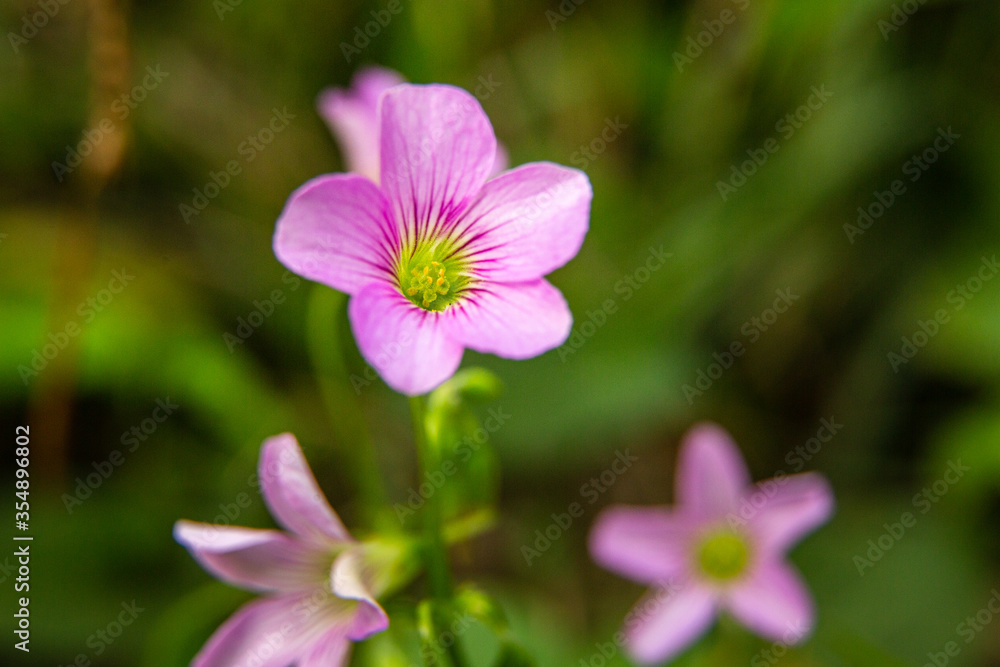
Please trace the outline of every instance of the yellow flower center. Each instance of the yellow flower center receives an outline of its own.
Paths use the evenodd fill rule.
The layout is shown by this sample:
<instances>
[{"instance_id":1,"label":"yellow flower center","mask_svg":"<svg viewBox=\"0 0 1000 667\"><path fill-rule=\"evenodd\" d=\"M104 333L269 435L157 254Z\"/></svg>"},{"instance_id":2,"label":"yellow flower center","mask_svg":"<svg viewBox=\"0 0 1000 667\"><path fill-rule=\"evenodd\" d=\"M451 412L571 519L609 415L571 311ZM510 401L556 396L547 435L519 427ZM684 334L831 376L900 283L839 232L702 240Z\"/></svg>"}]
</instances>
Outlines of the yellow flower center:
<instances>
[{"instance_id":1,"label":"yellow flower center","mask_svg":"<svg viewBox=\"0 0 1000 667\"><path fill-rule=\"evenodd\" d=\"M410 285L406 292L412 301L419 294L422 298L421 307L429 309L434 301L440 296L447 295L451 287L451 283L447 276L445 266L438 261L433 261L423 267L411 269Z\"/></svg>"},{"instance_id":2,"label":"yellow flower center","mask_svg":"<svg viewBox=\"0 0 1000 667\"><path fill-rule=\"evenodd\" d=\"M750 557L750 549L745 539L737 533L727 528L709 533L699 542L696 551L696 562L701 572L709 578L721 582L731 581L744 573Z\"/></svg>"},{"instance_id":3,"label":"yellow flower center","mask_svg":"<svg viewBox=\"0 0 1000 667\"><path fill-rule=\"evenodd\" d=\"M397 276L399 290L413 303L426 311L442 311L458 300L471 281L466 269L466 263L450 256L444 244L437 244L417 246L408 258L404 258L398 263Z\"/></svg>"}]
</instances>

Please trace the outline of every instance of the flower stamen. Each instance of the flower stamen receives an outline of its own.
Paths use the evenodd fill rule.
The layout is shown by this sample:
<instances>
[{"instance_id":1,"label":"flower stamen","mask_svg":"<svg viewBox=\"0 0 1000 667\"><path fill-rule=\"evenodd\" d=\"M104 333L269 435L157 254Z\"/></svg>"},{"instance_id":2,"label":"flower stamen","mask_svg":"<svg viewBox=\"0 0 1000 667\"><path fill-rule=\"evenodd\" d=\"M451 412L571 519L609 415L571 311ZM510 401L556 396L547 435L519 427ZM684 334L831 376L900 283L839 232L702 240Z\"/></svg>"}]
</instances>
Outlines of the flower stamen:
<instances>
[{"instance_id":1,"label":"flower stamen","mask_svg":"<svg viewBox=\"0 0 1000 667\"><path fill-rule=\"evenodd\" d=\"M460 298L464 290L470 283L470 279L465 262L456 259L448 254L446 244L436 243L428 246L418 246L410 256L398 265L398 284L401 292L415 305L429 311L442 311Z\"/></svg>"},{"instance_id":2,"label":"flower stamen","mask_svg":"<svg viewBox=\"0 0 1000 667\"><path fill-rule=\"evenodd\" d=\"M411 270L411 278L407 293L410 297L420 293L423 299L422 306L427 309L440 295L447 295L450 289L451 283L446 276L446 269L439 261L432 261L427 265L423 266L422 271L415 268Z\"/></svg>"}]
</instances>

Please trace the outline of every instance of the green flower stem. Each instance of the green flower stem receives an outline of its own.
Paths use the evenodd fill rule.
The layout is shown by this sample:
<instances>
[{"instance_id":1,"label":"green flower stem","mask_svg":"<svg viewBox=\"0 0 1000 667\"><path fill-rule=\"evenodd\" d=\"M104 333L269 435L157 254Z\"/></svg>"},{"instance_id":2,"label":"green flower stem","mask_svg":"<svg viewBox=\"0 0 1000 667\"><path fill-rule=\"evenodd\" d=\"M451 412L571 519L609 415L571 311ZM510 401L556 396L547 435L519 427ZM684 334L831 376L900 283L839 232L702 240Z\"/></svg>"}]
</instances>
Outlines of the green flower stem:
<instances>
[{"instance_id":1,"label":"green flower stem","mask_svg":"<svg viewBox=\"0 0 1000 667\"><path fill-rule=\"evenodd\" d=\"M432 596L450 606L453 593L453 587L444 532L443 520L440 502L440 494L435 494L427 498L423 511L424 555ZM410 400L411 413L414 424L416 444L421 478L441 467L441 461L438 451L430 445L427 436L425 398L413 396ZM443 631L439 632L438 627L447 627L446 623L439 625L436 612L441 608L433 604L432 623L434 630L433 643L442 663L456 667L466 667L467 664L456 641L446 648L438 642Z\"/></svg>"},{"instance_id":2,"label":"green flower stem","mask_svg":"<svg viewBox=\"0 0 1000 667\"><path fill-rule=\"evenodd\" d=\"M442 638L449 633L449 619L442 614L444 608L450 608L449 603L439 603L435 600L425 599L417 607L417 620L422 646L422 654L425 667L468 667L468 664L459 650L457 642L450 642L447 648L443 644Z\"/></svg>"},{"instance_id":3,"label":"green flower stem","mask_svg":"<svg viewBox=\"0 0 1000 667\"><path fill-rule=\"evenodd\" d=\"M453 589L448 556L442 529L442 515L440 503L440 494L434 494L427 498L422 514L425 543L425 561L430 582L431 592L434 597L443 600L451 599ZM409 400L414 425L417 451L421 478L437 469L441 464L438 454L428 443L426 427L424 397L413 397Z\"/></svg>"}]
</instances>

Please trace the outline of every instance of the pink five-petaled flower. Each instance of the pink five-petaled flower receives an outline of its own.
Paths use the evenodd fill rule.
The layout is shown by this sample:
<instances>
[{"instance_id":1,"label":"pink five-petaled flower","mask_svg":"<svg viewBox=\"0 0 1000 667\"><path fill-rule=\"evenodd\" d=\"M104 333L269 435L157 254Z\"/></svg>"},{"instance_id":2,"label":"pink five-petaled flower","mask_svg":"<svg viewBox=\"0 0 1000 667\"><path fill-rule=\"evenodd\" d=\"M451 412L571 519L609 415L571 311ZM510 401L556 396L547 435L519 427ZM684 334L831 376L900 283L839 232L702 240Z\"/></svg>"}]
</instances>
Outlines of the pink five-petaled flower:
<instances>
[{"instance_id":1,"label":"pink five-petaled flower","mask_svg":"<svg viewBox=\"0 0 1000 667\"><path fill-rule=\"evenodd\" d=\"M590 536L590 551L596 562L620 575L655 587L651 599L639 603L627 630L629 652L641 663L656 663L670 659L708 630L718 612L724 609L754 633L784 644L801 642L811 631L815 619L812 599L796 570L785 559L785 552L802 537L829 519L833 510L833 495L824 477L814 473L784 476L753 485L739 450L724 430L712 424L701 424L688 431L680 449L676 481L677 507L612 507L598 516Z\"/></svg>"},{"instance_id":2,"label":"pink five-petaled flower","mask_svg":"<svg viewBox=\"0 0 1000 667\"><path fill-rule=\"evenodd\" d=\"M396 85L407 82L402 75L388 68L370 66L357 71L348 90L335 87L325 88L317 98L318 111L340 144L348 171L365 176L374 182L379 182L380 126L378 111L378 102L383 92ZM498 143L492 174L497 174L507 168L507 153Z\"/></svg>"},{"instance_id":3,"label":"pink five-petaled flower","mask_svg":"<svg viewBox=\"0 0 1000 667\"><path fill-rule=\"evenodd\" d=\"M269 438L262 446L258 474L263 496L274 517L288 532L178 521L174 531L175 537L207 571L226 582L264 595L244 605L216 631L191 663L197 667L242 667L249 664L264 667L336 667L347 664L351 643L387 629L389 619L374 597L386 584L384 574L369 555L369 546L352 538L322 494L294 436L285 434Z\"/></svg>"},{"instance_id":4,"label":"pink five-petaled flower","mask_svg":"<svg viewBox=\"0 0 1000 667\"><path fill-rule=\"evenodd\" d=\"M459 365L465 348L513 359L532 358L563 343L571 330L572 316L562 294L542 277L574 258L587 232L592 193L588 177L581 171L543 162L527 164L489 178L496 154L496 140L488 118L474 97L453 86L400 84L381 94L379 184L359 175L335 174L314 178L293 193L277 223L273 248L279 260L294 272L350 294L349 319L361 353L393 389L409 395L425 394L451 376Z\"/></svg>"}]
</instances>

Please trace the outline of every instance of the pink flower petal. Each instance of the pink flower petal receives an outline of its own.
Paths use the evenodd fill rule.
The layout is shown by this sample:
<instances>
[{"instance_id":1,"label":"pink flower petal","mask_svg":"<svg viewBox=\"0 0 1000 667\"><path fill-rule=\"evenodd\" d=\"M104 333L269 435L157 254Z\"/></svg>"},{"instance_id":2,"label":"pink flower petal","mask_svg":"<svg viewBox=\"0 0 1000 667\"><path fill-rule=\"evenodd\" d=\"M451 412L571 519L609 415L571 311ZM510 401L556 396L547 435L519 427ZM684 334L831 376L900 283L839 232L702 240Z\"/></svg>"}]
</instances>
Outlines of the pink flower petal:
<instances>
[{"instance_id":1,"label":"pink flower petal","mask_svg":"<svg viewBox=\"0 0 1000 667\"><path fill-rule=\"evenodd\" d=\"M297 663L296 667L342 667L347 666L351 650L351 643L338 631L330 633L315 644L307 655Z\"/></svg>"},{"instance_id":2,"label":"pink flower petal","mask_svg":"<svg viewBox=\"0 0 1000 667\"><path fill-rule=\"evenodd\" d=\"M355 98L365 103L375 116L377 121L377 106L382 94L393 86L406 83L406 79L397 71L387 68L375 66L365 66L356 73L352 79L351 88Z\"/></svg>"},{"instance_id":3,"label":"pink flower petal","mask_svg":"<svg viewBox=\"0 0 1000 667\"><path fill-rule=\"evenodd\" d=\"M287 433L270 438L264 442L261 453L258 473L263 495L276 520L291 531L305 537L317 537L326 542L353 542L350 535L320 489L310 469L294 436Z\"/></svg>"},{"instance_id":4,"label":"pink flower petal","mask_svg":"<svg viewBox=\"0 0 1000 667\"><path fill-rule=\"evenodd\" d=\"M192 661L192 667L244 667L251 665L262 667L289 667L303 651L309 649L309 640L317 634L316 618L303 618L303 614L298 613L302 603L301 599L293 596L259 598L244 605L220 626Z\"/></svg>"},{"instance_id":5,"label":"pink flower petal","mask_svg":"<svg viewBox=\"0 0 1000 667\"><path fill-rule=\"evenodd\" d=\"M461 240L459 254L471 258L476 270L492 280L513 282L536 279L562 266L578 253L588 229L592 191L588 178L583 172L553 164L540 162L525 165L499 175L487 182L477 200L449 232Z\"/></svg>"},{"instance_id":6,"label":"pink flower petal","mask_svg":"<svg viewBox=\"0 0 1000 667\"><path fill-rule=\"evenodd\" d=\"M592 557L600 566L641 583L663 583L684 574L687 567L687 551L693 528L682 516L665 508L616 506L605 510L597 518L589 536L589 548Z\"/></svg>"},{"instance_id":7,"label":"pink flower petal","mask_svg":"<svg viewBox=\"0 0 1000 667\"><path fill-rule=\"evenodd\" d=\"M489 121L476 99L465 91L448 85L419 85L403 84L387 91L383 96L381 106L381 184L389 199L395 219L403 228L406 241L412 245L418 238L435 237L443 226L456 219L468 207L490 175L496 156L496 141Z\"/></svg>"},{"instance_id":8,"label":"pink flower petal","mask_svg":"<svg viewBox=\"0 0 1000 667\"><path fill-rule=\"evenodd\" d=\"M318 110L341 146L348 171L364 176L377 183L379 178L380 135L378 113L379 98L384 91L406 81L399 73L385 68L367 67L355 74L350 89L328 88L321 92L317 101Z\"/></svg>"},{"instance_id":9,"label":"pink flower petal","mask_svg":"<svg viewBox=\"0 0 1000 667\"><path fill-rule=\"evenodd\" d=\"M750 483L750 476L739 450L727 432L717 425L705 423L695 426L686 434L680 447L676 481L678 502L684 509L706 518L717 518L737 510L741 496Z\"/></svg>"},{"instance_id":10,"label":"pink flower petal","mask_svg":"<svg viewBox=\"0 0 1000 667\"><path fill-rule=\"evenodd\" d=\"M442 313L422 310L407 299L391 284L381 281L369 285L349 301L349 315L356 341L363 356L379 373L388 385L397 391L412 396L427 393L453 375L461 361L464 348L445 334Z\"/></svg>"},{"instance_id":11,"label":"pink flower petal","mask_svg":"<svg viewBox=\"0 0 1000 667\"><path fill-rule=\"evenodd\" d=\"M364 572L363 553L359 548L345 552L336 558L331 571L332 590L339 598L359 601L353 624L347 633L348 639L361 640L371 635L385 630L389 624L389 619L364 582Z\"/></svg>"},{"instance_id":12,"label":"pink flower petal","mask_svg":"<svg viewBox=\"0 0 1000 667\"><path fill-rule=\"evenodd\" d=\"M174 527L174 538L189 550L194 558L208 571L218 578L234 585L258 592L300 590L308 587L323 579L326 560L328 557L278 531L214 525L179 520Z\"/></svg>"},{"instance_id":13,"label":"pink flower petal","mask_svg":"<svg viewBox=\"0 0 1000 667\"><path fill-rule=\"evenodd\" d=\"M815 473L807 473L788 477L765 502L749 522L762 549L771 551L782 552L797 542L807 534L830 519L834 509L834 500L832 490L824 477ZM765 487L760 484L755 494L767 497ZM761 484L778 484L774 480Z\"/></svg>"},{"instance_id":14,"label":"pink flower petal","mask_svg":"<svg viewBox=\"0 0 1000 667\"><path fill-rule=\"evenodd\" d=\"M495 176L507 170L510 163L510 159L508 149L498 140L494 162L490 173L490 177Z\"/></svg>"},{"instance_id":15,"label":"pink flower petal","mask_svg":"<svg viewBox=\"0 0 1000 667\"><path fill-rule=\"evenodd\" d=\"M811 633L814 622L814 606L810 595L799 575L790 565L781 561L766 561L759 564L747 580L742 582L727 593L725 604L732 615L750 630L769 640L790 644L799 643Z\"/></svg>"},{"instance_id":16,"label":"pink flower petal","mask_svg":"<svg viewBox=\"0 0 1000 667\"><path fill-rule=\"evenodd\" d=\"M562 344L568 338L572 325L572 315L562 294L546 280L538 279L529 282L517 283L495 283L486 281L468 291L466 295L444 311L443 327L449 337L468 348L512 359L527 359L541 354Z\"/></svg>"},{"instance_id":17,"label":"pink flower petal","mask_svg":"<svg viewBox=\"0 0 1000 667\"><path fill-rule=\"evenodd\" d=\"M671 659L697 640L709 629L715 616L715 596L709 589L690 584L676 591L653 591L638 603L626 619L626 629L629 653L639 662L645 664L663 663Z\"/></svg>"},{"instance_id":18,"label":"pink flower petal","mask_svg":"<svg viewBox=\"0 0 1000 667\"><path fill-rule=\"evenodd\" d=\"M378 187L364 177L353 175L328 175L315 178L302 186L291 195L277 223L273 244L276 257L293 272L352 295L374 280L392 278L393 258L398 247L398 238L388 218L388 204Z\"/></svg>"}]
</instances>

